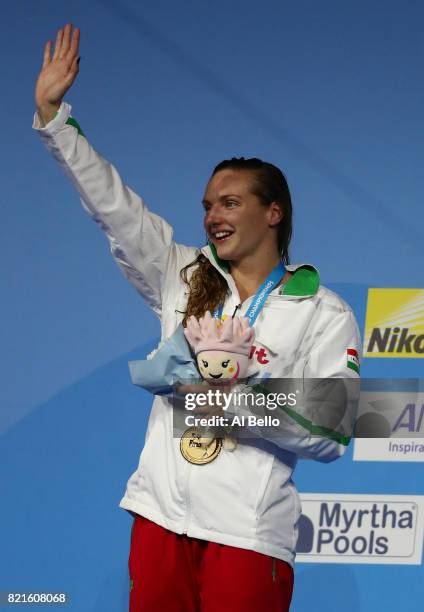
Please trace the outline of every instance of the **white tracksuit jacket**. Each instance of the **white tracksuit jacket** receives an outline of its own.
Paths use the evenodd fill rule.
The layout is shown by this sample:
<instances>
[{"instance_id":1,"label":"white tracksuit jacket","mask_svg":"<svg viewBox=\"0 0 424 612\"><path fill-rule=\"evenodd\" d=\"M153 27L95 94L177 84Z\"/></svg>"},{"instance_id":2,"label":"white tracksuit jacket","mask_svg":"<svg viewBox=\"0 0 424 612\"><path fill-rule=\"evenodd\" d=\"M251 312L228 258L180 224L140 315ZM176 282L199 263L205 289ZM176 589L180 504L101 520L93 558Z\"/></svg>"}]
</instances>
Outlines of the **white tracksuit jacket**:
<instances>
[{"instance_id":1,"label":"white tracksuit jacket","mask_svg":"<svg viewBox=\"0 0 424 612\"><path fill-rule=\"evenodd\" d=\"M286 420L286 430L281 438L261 438L249 443L240 442L234 452L222 450L215 460L205 465L192 465L181 456L178 439L173 438L172 411L169 400L157 396L154 400L138 468L129 480L120 507L144 516L167 529L194 537L260 552L293 564L297 537L297 524L301 511L299 497L291 477L298 457L328 462L342 456L346 445L324 437L312 437L307 430ZM57 115L45 128L36 113L33 123L46 147L62 167L78 191L85 209L104 231L110 243L112 254L126 276L160 318L162 326L162 339L169 337L180 323L186 304L186 286L180 279L179 270L197 257L199 249L176 244L172 238L172 229L163 219L149 211L140 197L123 184L115 168L93 149L70 114L71 107L63 102ZM321 377L358 378L356 371L348 366L347 349L361 350L358 328L350 307L335 293L319 285L319 273L311 266L286 266L293 275L286 285L273 290L255 324L255 348L251 369L277 377L317 378ZM229 291L223 314L232 314L240 299L232 277L220 267L209 247L203 247L202 252L227 280ZM245 314L250 302L248 298L238 313Z\"/></svg>"}]
</instances>

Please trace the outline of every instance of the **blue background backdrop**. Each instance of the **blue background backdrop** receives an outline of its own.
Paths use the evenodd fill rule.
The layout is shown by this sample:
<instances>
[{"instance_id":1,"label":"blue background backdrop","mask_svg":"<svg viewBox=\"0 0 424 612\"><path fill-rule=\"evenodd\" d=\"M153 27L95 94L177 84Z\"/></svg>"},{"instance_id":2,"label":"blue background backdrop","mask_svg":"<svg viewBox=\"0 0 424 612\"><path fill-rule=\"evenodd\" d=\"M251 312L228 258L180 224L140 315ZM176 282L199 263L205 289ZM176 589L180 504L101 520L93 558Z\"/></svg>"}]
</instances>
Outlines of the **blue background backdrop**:
<instances>
[{"instance_id":1,"label":"blue background backdrop","mask_svg":"<svg viewBox=\"0 0 424 612\"><path fill-rule=\"evenodd\" d=\"M20 0L2 5L0 46L2 61L2 127L1 310L2 382L0 386L1 554L0 590L67 591L73 598L68 610L109 612L127 609L128 595L127 559L131 518L117 507L128 476L136 467L151 403L148 395L130 385L127 361L145 356L157 343L160 325L110 259L105 239L80 209L77 196L31 130L34 84L40 67L44 42L69 20L82 29L80 76L66 99L73 105L73 113L95 147L118 167L125 181L174 226L177 242L203 245L201 201L206 180L217 161L233 156L258 156L279 165L288 176L296 212L292 261L310 261L320 269L322 281L352 304L363 332L367 287L423 287L422 231L423 83L423 5L417 1L272 1L143 0L110 0L61 2ZM424 595L423 566L298 565L293 612L345 610L415 610ZM423 494L418 464L352 463L351 450L343 460L329 465L301 463L295 475L300 492ZM365 360L364 376L422 376L422 359Z\"/></svg>"}]
</instances>

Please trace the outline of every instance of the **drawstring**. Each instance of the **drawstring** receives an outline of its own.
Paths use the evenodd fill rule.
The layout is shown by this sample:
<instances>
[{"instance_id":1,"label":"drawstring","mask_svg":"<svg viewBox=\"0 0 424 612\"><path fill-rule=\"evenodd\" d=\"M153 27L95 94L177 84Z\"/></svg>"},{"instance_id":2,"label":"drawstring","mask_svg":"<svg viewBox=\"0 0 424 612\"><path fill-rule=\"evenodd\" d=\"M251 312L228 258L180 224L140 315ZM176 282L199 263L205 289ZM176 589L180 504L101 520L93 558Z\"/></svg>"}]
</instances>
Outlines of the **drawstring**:
<instances>
[{"instance_id":1,"label":"drawstring","mask_svg":"<svg viewBox=\"0 0 424 612\"><path fill-rule=\"evenodd\" d=\"M235 309L232 315L232 320L235 316L237 311L241 306L241 304L238 304L235 308Z\"/></svg>"}]
</instances>

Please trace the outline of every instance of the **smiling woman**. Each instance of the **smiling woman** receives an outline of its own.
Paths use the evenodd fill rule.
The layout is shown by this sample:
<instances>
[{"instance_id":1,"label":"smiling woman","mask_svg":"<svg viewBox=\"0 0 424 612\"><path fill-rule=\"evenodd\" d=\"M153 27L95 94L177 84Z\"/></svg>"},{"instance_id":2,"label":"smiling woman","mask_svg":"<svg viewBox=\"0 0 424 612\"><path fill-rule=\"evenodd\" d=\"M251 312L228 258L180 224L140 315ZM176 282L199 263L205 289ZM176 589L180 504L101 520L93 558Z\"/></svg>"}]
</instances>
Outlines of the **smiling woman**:
<instances>
[{"instance_id":1,"label":"smiling woman","mask_svg":"<svg viewBox=\"0 0 424 612\"><path fill-rule=\"evenodd\" d=\"M222 186L229 191L230 195L222 194L228 200L230 206L243 204L243 197L247 206L247 201L253 202L252 196L256 198L263 207L267 207L266 217L270 226L276 230L277 236L277 246L283 262L289 265L289 245L292 233L292 203L289 188L285 177L281 170L272 164L256 158L246 159L242 157L223 161L215 167L205 193L204 203L208 202L208 197L211 197L217 184L213 179L218 178L219 174L225 171L232 172L233 179L241 178L238 185L242 190L242 194L236 192L232 194L231 185ZM237 178L237 174L242 175Z\"/></svg>"},{"instance_id":2,"label":"smiling woman","mask_svg":"<svg viewBox=\"0 0 424 612\"><path fill-rule=\"evenodd\" d=\"M258 159L230 159L219 164L212 173L203 196L208 244L202 248L174 243L171 226L148 209L142 198L124 184L115 168L91 146L63 98L78 74L79 30L67 24L57 35L53 57L50 42L46 44L43 65L37 81L34 128L80 194L83 207L106 234L113 256L125 275L161 320L163 344L156 355L166 354L165 367L172 361L165 349L175 344L185 349L189 365L196 367L183 332L190 336L198 362L208 379L234 377L245 365L246 377L300 379L302 386L311 378L358 378L359 367L349 368L349 354L361 352L358 329L351 308L338 296L321 285L318 272L311 264L290 265L288 249L292 231L292 204L286 180L278 168ZM304 405L280 412L278 431L254 427L255 437L226 447L216 435L207 445L196 430L178 439L174 438L173 399L160 394L155 397L139 466L130 478L120 505L134 516L129 565L131 581L130 612L209 612L213 610L287 612L291 600L300 503L291 477L298 457L328 462L343 455L349 438L321 427L313 419L329 412L341 418L353 399L346 392L335 405L304 399ZM222 348L238 355L235 360L218 353ZM173 363L184 361L176 349ZM205 333L198 336L199 325Z\"/></svg>"},{"instance_id":3,"label":"smiling woman","mask_svg":"<svg viewBox=\"0 0 424 612\"><path fill-rule=\"evenodd\" d=\"M242 302L257 289L257 276L265 278L279 260L289 265L289 245L292 233L292 202L286 178L276 166L256 158L246 159L242 157L223 161L216 166L206 187L203 202L205 212L204 225L211 248L224 267L226 261L231 261L231 271ZM183 320L184 326L191 315L201 318L207 310L214 311L223 301L228 291L228 286L222 276L204 255L200 254L196 259L181 270L181 278L189 287L187 309ZM286 273L282 283L288 280L290 273ZM195 269L189 279L190 270L194 265Z\"/></svg>"}]
</instances>

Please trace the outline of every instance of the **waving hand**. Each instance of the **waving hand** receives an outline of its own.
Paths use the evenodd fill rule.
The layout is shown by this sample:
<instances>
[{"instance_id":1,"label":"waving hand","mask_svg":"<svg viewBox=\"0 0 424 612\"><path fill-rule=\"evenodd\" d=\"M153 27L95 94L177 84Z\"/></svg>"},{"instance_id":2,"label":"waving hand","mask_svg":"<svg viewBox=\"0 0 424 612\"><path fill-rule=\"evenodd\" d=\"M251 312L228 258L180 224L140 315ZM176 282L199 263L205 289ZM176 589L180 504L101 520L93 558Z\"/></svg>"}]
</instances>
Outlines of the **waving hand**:
<instances>
[{"instance_id":1,"label":"waving hand","mask_svg":"<svg viewBox=\"0 0 424 612\"><path fill-rule=\"evenodd\" d=\"M53 56L51 56L51 52L52 44L50 40L45 44L43 65L37 80L35 91L35 100L38 111L44 123L48 123L55 115L65 94L72 85L76 78L79 70L79 44L80 32L79 28L73 29L72 24L67 24L58 31Z\"/></svg>"}]
</instances>

